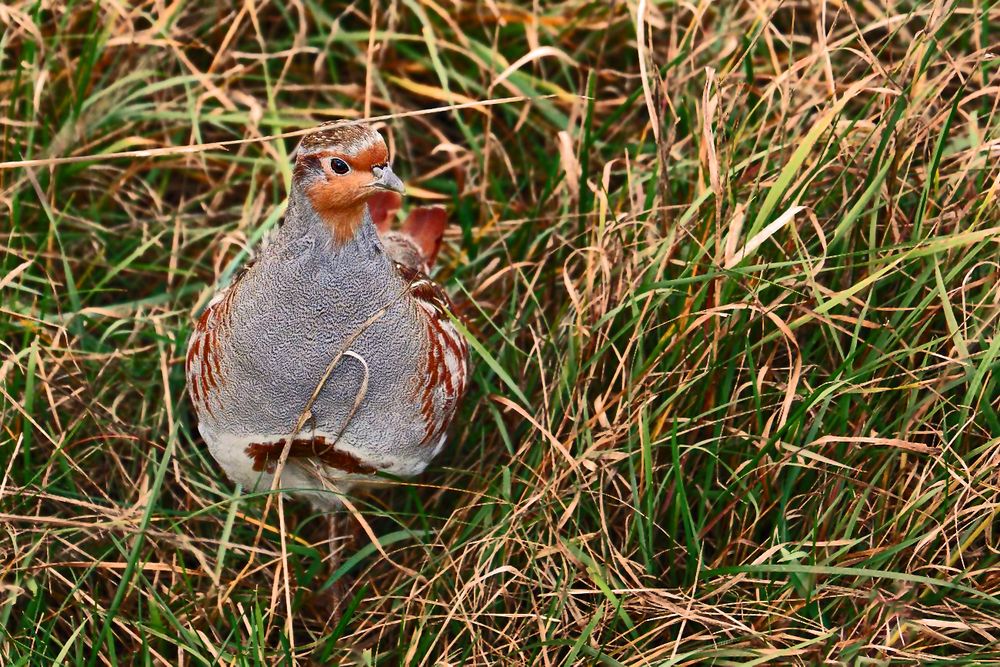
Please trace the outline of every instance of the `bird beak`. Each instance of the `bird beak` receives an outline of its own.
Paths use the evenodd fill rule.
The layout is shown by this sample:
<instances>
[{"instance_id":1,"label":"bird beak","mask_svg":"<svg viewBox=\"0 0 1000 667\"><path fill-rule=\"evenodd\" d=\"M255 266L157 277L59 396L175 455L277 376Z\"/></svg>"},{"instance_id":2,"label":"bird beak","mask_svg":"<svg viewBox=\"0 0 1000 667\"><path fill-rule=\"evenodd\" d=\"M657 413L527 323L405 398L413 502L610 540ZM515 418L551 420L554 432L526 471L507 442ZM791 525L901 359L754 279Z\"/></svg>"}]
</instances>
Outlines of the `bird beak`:
<instances>
[{"instance_id":1,"label":"bird beak","mask_svg":"<svg viewBox=\"0 0 1000 667\"><path fill-rule=\"evenodd\" d=\"M405 194L405 187L402 181L394 173L388 165L384 167L372 167L372 173L377 179L371 183L372 187L395 192L401 194Z\"/></svg>"}]
</instances>

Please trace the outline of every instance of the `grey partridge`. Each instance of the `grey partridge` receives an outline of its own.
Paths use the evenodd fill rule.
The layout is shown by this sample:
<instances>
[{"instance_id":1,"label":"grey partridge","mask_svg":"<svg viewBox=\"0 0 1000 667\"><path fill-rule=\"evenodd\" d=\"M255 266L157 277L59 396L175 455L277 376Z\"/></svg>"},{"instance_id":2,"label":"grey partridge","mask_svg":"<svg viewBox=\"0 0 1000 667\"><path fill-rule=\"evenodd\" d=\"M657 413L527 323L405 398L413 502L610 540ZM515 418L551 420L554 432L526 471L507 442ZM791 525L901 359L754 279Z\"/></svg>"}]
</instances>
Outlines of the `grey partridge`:
<instances>
[{"instance_id":1,"label":"grey partridge","mask_svg":"<svg viewBox=\"0 0 1000 667\"><path fill-rule=\"evenodd\" d=\"M305 499L322 512L338 508L341 494L384 473L404 477L419 474L445 445L446 433L469 381L469 346L455 323L452 303L441 287L426 275L440 244L444 213L424 214L424 222L389 234L381 241L368 203L405 189L390 167L387 147L379 133L363 124L339 124L306 136L297 149L286 217L269 244L214 297L195 323L186 358L187 383L204 441L229 478L251 489L270 489L281 452L288 446L288 460L279 480L281 490Z\"/></svg>"}]
</instances>

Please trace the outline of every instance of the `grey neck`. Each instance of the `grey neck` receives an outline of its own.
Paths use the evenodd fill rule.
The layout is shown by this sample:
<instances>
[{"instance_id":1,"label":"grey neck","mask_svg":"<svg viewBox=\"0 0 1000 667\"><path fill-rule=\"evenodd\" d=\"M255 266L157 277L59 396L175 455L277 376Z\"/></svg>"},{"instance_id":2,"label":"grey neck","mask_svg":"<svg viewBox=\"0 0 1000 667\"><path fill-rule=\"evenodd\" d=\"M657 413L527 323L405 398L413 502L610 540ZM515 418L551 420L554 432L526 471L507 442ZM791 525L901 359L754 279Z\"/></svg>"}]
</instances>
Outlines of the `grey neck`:
<instances>
[{"instance_id":1,"label":"grey neck","mask_svg":"<svg viewBox=\"0 0 1000 667\"><path fill-rule=\"evenodd\" d=\"M335 243L330 229L311 205L306 196L293 186L284 223L275 236L274 245L278 251L300 240L309 240L317 256L328 258L329 263L346 272L381 273L387 274L392 271L392 264L383 249L367 205L363 208L363 220L357 232L351 240L341 246Z\"/></svg>"}]
</instances>

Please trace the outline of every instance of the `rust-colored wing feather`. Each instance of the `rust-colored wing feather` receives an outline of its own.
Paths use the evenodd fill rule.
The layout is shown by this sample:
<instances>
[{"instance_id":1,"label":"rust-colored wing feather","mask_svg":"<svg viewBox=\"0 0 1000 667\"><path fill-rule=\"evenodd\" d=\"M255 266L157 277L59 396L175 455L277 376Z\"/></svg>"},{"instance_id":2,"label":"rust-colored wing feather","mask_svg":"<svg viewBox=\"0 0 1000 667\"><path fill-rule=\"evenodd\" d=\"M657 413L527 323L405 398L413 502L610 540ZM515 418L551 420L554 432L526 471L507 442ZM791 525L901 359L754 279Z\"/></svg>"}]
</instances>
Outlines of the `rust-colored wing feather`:
<instances>
[{"instance_id":1,"label":"rust-colored wing feather","mask_svg":"<svg viewBox=\"0 0 1000 667\"><path fill-rule=\"evenodd\" d=\"M453 418L459 402L467 389L469 370L469 351L467 342L451 319L456 316L453 304L440 285L419 271L398 263L397 269L408 285L410 295L418 307L427 335L427 350L422 377L423 381L417 385L414 398L419 401L426 428L422 445L435 445L440 441Z\"/></svg>"}]
</instances>

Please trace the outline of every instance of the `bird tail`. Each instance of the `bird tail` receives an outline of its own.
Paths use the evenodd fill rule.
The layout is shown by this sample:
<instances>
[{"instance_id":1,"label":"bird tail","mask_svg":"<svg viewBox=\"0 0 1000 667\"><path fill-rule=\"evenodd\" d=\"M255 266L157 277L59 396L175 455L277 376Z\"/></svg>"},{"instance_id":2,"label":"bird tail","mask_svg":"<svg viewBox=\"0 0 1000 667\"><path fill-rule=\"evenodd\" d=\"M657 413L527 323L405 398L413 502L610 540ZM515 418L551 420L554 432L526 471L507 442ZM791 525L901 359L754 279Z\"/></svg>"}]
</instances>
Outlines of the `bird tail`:
<instances>
[{"instance_id":1,"label":"bird tail","mask_svg":"<svg viewBox=\"0 0 1000 667\"><path fill-rule=\"evenodd\" d=\"M440 250L447 221L447 215L445 209L439 206L420 206L411 208L399 231L399 233L411 242L418 250L426 267L432 267ZM393 229L393 221L401 205L401 199L398 194L388 191L381 191L371 196L368 202L370 214L380 236L384 236Z\"/></svg>"},{"instance_id":2,"label":"bird tail","mask_svg":"<svg viewBox=\"0 0 1000 667\"><path fill-rule=\"evenodd\" d=\"M416 207L411 209L401 229L402 233L410 238L419 249L428 267L432 267L441 248L444 231L447 225L447 215L445 209L440 206L431 206L429 207Z\"/></svg>"}]
</instances>

